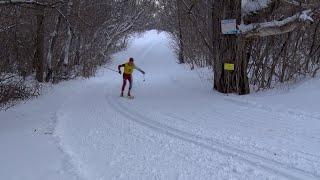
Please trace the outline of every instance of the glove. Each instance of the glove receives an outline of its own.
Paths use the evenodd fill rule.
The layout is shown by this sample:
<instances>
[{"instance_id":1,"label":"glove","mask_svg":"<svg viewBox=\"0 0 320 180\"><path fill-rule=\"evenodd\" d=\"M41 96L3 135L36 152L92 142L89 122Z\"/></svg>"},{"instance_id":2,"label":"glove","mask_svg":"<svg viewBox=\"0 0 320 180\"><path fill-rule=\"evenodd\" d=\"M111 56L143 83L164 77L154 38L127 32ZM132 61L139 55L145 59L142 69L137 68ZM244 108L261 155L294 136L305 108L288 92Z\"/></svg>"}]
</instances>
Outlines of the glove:
<instances>
[{"instance_id":1,"label":"glove","mask_svg":"<svg viewBox=\"0 0 320 180\"><path fill-rule=\"evenodd\" d=\"M122 73L120 69L119 72L120 76Z\"/></svg>"}]
</instances>

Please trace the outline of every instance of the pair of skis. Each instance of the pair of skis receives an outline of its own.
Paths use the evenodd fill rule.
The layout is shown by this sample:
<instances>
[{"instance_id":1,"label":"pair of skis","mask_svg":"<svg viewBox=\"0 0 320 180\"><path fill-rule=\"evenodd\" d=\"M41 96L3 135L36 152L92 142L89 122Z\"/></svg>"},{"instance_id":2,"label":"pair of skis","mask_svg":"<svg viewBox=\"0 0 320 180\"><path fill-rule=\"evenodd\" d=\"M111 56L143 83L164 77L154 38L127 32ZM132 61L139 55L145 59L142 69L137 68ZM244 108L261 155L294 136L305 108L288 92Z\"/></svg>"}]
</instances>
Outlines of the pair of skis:
<instances>
[{"instance_id":1,"label":"pair of skis","mask_svg":"<svg viewBox=\"0 0 320 180\"><path fill-rule=\"evenodd\" d=\"M132 100L134 99L134 96L122 96L120 95L121 98L126 98Z\"/></svg>"}]
</instances>

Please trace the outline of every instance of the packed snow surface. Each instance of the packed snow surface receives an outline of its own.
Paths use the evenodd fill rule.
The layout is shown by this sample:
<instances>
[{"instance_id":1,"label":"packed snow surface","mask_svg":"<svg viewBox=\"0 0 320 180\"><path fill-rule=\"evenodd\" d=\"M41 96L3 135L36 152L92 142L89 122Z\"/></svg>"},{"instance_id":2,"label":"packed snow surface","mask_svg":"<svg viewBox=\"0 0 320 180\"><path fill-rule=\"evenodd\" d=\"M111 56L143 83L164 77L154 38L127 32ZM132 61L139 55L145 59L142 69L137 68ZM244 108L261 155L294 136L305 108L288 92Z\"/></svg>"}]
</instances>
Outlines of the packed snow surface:
<instances>
[{"instance_id":1,"label":"packed snow surface","mask_svg":"<svg viewBox=\"0 0 320 180\"><path fill-rule=\"evenodd\" d=\"M117 65L126 62L129 57L134 57L137 65L146 71L145 80L142 74L135 72L133 94L136 96L134 100L119 97L122 76L103 67L94 78L64 82L56 86L52 90L41 97L0 113L0 179L9 180L54 180L58 179L67 180L77 179L98 180L125 179L164 179L198 179L253 179L299 179L304 180L320 178L320 79L306 81L287 90L279 89L243 96L220 94L212 90L212 85L210 79L210 70L202 69L191 70L185 65L179 65L170 45L170 38L164 33L150 31L140 36L134 36L128 50L115 55L109 68L117 69Z\"/></svg>"}]
</instances>

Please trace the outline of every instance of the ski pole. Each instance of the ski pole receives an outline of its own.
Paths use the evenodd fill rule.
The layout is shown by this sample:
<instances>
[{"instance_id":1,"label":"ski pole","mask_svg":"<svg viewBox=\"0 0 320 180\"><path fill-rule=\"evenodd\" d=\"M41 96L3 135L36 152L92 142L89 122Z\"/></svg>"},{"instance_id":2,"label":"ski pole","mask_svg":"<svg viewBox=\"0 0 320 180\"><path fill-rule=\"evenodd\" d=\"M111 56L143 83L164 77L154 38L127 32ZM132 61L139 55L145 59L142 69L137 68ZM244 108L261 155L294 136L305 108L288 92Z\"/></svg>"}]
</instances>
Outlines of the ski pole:
<instances>
[{"instance_id":1,"label":"ski pole","mask_svg":"<svg viewBox=\"0 0 320 180\"><path fill-rule=\"evenodd\" d=\"M109 68L105 68L111 71L115 72L119 73L117 72L120 72L113 69Z\"/></svg>"},{"instance_id":2,"label":"ski pole","mask_svg":"<svg viewBox=\"0 0 320 180\"><path fill-rule=\"evenodd\" d=\"M143 82L145 82L145 74L143 74Z\"/></svg>"}]
</instances>

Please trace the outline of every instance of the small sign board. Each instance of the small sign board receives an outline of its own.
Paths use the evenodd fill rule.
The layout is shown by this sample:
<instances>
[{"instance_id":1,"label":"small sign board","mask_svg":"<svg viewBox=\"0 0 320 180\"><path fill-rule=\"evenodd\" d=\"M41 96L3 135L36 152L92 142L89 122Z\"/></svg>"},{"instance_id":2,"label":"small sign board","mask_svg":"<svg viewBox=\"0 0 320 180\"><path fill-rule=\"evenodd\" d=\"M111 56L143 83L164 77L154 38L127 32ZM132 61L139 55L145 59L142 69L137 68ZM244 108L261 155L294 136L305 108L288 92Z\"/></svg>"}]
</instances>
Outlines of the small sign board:
<instances>
[{"instance_id":1,"label":"small sign board","mask_svg":"<svg viewBox=\"0 0 320 180\"><path fill-rule=\"evenodd\" d=\"M234 71L235 67L234 64L229 63L225 63L224 66L224 70L230 71Z\"/></svg>"},{"instance_id":2,"label":"small sign board","mask_svg":"<svg viewBox=\"0 0 320 180\"><path fill-rule=\"evenodd\" d=\"M237 34L238 30L237 31L236 19L227 19L225 20L221 20L221 25L222 33L225 34Z\"/></svg>"}]
</instances>

